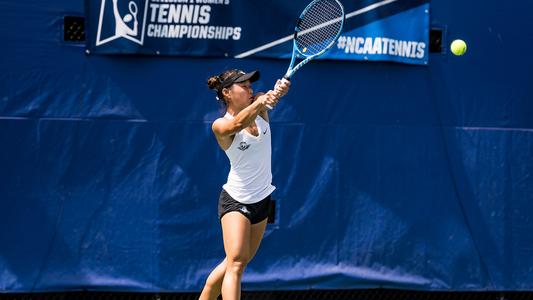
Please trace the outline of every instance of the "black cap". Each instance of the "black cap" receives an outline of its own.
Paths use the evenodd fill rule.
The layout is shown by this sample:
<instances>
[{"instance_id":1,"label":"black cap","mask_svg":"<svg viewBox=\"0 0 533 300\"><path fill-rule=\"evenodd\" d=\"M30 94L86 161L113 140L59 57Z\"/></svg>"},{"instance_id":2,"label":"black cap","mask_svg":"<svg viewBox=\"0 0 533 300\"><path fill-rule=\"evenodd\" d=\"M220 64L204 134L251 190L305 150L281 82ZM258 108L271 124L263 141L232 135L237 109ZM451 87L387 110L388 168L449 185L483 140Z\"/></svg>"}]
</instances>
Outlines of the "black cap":
<instances>
[{"instance_id":1,"label":"black cap","mask_svg":"<svg viewBox=\"0 0 533 300\"><path fill-rule=\"evenodd\" d=\"M248 73L243 72L245 71L238 70L231 76L230 76L222 82L220 89L221 90L224 88L230 87L232 84L237 83L243 82L249 80L250 82L254 82L258 80L260 78L260 74L258 70L253 71Z\"/></svg>"}]
</instances>

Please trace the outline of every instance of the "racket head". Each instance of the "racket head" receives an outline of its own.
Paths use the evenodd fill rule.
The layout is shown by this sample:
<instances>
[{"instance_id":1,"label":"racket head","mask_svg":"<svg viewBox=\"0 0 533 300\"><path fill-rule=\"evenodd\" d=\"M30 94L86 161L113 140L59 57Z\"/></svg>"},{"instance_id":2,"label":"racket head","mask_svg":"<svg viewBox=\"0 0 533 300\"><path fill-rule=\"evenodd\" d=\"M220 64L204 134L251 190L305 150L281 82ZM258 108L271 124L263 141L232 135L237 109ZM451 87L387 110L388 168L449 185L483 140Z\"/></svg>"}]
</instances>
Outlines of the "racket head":
<instances>
[{"instance_id":1,"label":"racket head","mask_svg":"<svg viewBox=\"0 0 533 300\"><path fill-rule=\"evenodd\" d=\"M344 6L337 0L314 0L304 9L299 18L295 27L294 40L294 47L302 56L309 57L318 56L324 53L333 46L340 35L341 34L345 19Z\"/></svg>"},{"instance_id":2,"label":"racket head","mask_svg":"<svg viewBox=\"0 0 533 300\"><path fill-rule=\"evenodd\" d=\"M291 61L284 78L290 80L294 73L311 60L323 54L333 46L341 34L345 20L345 15L343 5L337 0L314 0L307 6L301 14L295 27L295 31L293 41L293 51ZM295 66L296 56L302 56L304 59Z\"/></svg>"}]
</instances>

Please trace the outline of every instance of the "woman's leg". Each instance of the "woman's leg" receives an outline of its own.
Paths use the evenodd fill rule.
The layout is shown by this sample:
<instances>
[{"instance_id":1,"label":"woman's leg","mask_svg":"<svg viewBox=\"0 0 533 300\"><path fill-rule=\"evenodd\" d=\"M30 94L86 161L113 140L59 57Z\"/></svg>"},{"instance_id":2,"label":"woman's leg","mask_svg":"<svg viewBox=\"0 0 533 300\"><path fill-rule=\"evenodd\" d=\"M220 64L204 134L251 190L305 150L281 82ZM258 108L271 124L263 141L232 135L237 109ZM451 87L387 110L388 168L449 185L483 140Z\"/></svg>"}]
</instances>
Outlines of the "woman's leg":
<instances>
[{"instance_id":1,"label":"woman's leg","mask_svg":"<svg viewBox=\"0 0 533 300\"><path fill-rule=\"evenodd\" d=\"M250 262L255 255L259 247L264 234L267 223L267 219L266 219L261 222L256 224L251 225L251 229L250 248L250 256L248 262Z\"/></svg>"},{"instance_id":2,"label":"woman's leg","mask_svg":"<svg viewBox=\"0 0 533 300\"><path fill-rule=\"evenodd\" d=\"M224 259L210 274L207 279L205 285L199 298L199 300L216 300L219 295L220 295L221 291L222 284L226 270L226 259Z\"/></svg>"},{"instance_id":3,"label":"woman's leg","mask_svg":"<svg viewBox=\"0 0 533 300\"><path fill-rule=\"evenodd\" d=\"M210 274L207 279L204 287L200 296L199 300L216 300L221 293L222 284L226 270L226 259L224 259ZM251 225L250 251L251 253L248 262L254 257L258 249L264 233L267 223L267 219L259 223Z\"/></svg>"},{"instance_id":4,"label":"woman's leg","mask_svg":"<svg viewBox=\"0 0 533 300\"><path fill-rule=\"evenodd\" d=\"M250 257L251 223L245 216L238 212L233 211L226 214L221 219L225 252L227 264L221 291L224 300L240 300L241 292L241 283L242 275Z\"/></svg>"}]
</instances>

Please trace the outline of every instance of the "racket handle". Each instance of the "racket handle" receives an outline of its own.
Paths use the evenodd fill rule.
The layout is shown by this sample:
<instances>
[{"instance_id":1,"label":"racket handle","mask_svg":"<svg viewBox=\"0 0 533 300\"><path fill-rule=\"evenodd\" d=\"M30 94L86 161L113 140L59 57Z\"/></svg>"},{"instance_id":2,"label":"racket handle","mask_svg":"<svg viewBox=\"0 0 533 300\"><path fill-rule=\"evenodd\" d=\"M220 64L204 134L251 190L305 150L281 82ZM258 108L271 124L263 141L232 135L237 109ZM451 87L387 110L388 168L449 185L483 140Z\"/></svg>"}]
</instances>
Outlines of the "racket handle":
<instances>
[{"instance_id":1,"label":"racket handle","mask_svg":"<svg viewBox=\"0 0 533 300\"><path fill-rule=\"evenodd\" d=\"M273 107L267 104L266 106L270 111L271 109L272 111Z\"/></svg>"}]
</instances>

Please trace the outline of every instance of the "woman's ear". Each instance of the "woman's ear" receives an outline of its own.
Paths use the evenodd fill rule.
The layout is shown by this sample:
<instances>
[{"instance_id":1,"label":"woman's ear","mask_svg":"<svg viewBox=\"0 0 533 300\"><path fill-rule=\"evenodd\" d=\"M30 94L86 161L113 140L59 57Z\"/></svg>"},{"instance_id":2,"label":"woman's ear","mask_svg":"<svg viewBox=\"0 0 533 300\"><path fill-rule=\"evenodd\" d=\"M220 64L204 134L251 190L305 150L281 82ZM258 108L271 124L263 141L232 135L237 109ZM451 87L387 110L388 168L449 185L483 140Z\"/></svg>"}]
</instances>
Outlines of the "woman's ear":
<instances>
[{"instance_id":1,"label":"woman's ear","mask_svg":"<svg viewBox=\"0 0 533 300\"><path fill-rule=\"evenodd\" d=\"M230 91L228 88L224 88L222 91L222 93L225 99L229 99Z\"/></svg>"}]
</instances>

